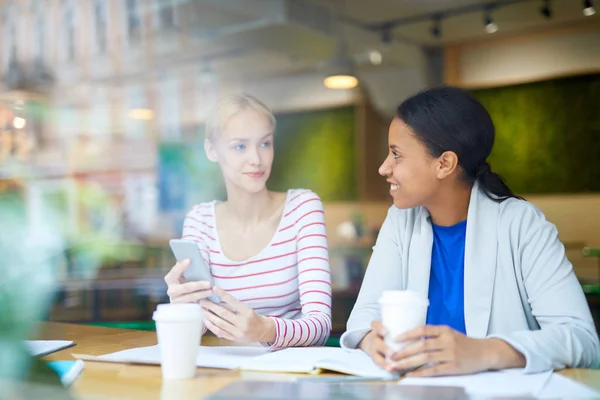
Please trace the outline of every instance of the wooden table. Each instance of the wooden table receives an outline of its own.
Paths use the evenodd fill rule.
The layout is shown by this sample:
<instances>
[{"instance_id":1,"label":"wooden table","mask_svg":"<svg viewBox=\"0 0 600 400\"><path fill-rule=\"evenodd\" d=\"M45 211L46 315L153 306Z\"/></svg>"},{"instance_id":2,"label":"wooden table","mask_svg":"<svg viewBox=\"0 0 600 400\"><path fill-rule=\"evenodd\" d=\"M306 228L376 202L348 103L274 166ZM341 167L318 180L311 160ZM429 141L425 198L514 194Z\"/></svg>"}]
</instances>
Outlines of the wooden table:
<instances>
[{"instance_id":1,"label":"wooden table","mask_svg":"<svg viewBox=\"0 0 600 400\"><path fill-rule=\"evenodd\" d=\"M88 399L138 399L199 399L209 395L240 379L253 380L293 380L298 375L262 373L199 368L197 376L194 380L162 382L160 367L149 366L91 362L86 362L84 372L74 384L72 390L77 398ZM47 356L47 360L58 360L73 359L70 353L94 355L100 355L136 347L156 345L156 333L149 331L141 331L49 322L43 324L42 332L38 335L40 339L53 340L71 340L76 342L78 346L65 349ZM567 369L559 373L600 390L600 370L576 369ZM228 341L207 335L202 340L203 345L213 346L236 345Z\"/></svg>"}]
</instances>

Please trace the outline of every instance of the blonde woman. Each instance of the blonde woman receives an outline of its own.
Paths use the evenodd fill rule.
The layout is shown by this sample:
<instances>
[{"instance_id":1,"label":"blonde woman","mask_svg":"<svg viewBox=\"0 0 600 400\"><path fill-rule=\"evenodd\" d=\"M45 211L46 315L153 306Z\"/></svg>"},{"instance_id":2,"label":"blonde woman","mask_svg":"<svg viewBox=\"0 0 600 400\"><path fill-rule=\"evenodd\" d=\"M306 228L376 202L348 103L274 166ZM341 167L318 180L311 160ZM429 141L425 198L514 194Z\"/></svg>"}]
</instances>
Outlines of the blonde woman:
<instances>
[{"instance_id":1,"label":"blonde woman","mask_svg":"<svg viewBox=\"0 0 600 400\"><path fill-rule=\"evenodd\" d=\"M293 189L283 193L269 191L266 186L270 173L274 156L273 141L275 118L269 109L256 98L246 95L234 95L222 99L211 113L206 125L205 151L210 161L218 163L224 178L227 196L227 202L214 201L197 205L190 211L185 219L182 238L195 241L210 268L215 286L206 281L186 282L182 275L189 263L177 263L165 277L171 302L199 302L205 310L205 326L219 337L242 342L259 342L277 348L293 346L323 345L327 341L331 327L331 286L327 244L322 201L313 191L301 189ZM204 298L213 294L221 298L221 304L215 304Z\"/></svg>"}]
</instances>

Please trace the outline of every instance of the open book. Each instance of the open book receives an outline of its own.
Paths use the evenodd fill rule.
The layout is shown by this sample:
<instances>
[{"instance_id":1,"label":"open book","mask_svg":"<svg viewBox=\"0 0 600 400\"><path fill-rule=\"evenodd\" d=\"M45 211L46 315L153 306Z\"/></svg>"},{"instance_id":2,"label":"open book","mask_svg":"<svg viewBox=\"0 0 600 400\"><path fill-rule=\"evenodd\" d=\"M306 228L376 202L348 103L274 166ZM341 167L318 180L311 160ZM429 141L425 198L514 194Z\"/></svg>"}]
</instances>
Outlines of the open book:
<instances>
[{"instance_id":1,"label":"open book","mask_svg":"<svg viewBox=\"0 0 600 400\"><path fill-rule=\"evenodd\" d=\"M386 379L397 379L397 377L376 365L369 356L360 350L350 350L339 348L307 347L303 348L290 348L266 354L246 360L240 364L239 369L268 372L307 373L315 374L323 370L327 370L369 378Z\"/></svg>"},{"instance_id":2,"label":"open book","mask_svg":"<svg viewBox=\"0 0 600 400\"><path fill-rule=\"evenodd\" d=\"M210 368L237 369L253 371L316 374L323 370L327 370L369 378L384 379L396 379L395 375L391 374L374 364L370 358L360 350L347 350L339 348L314 347L292 348L276 351L258 347L236 347L232 346L216 347L198 346L196 362L198 367ZM95 356L72 354L77 358L90 361L151 364L160 365L160 349L159 345L135 348L100 356Z\"/></svg>"}]
</instances>

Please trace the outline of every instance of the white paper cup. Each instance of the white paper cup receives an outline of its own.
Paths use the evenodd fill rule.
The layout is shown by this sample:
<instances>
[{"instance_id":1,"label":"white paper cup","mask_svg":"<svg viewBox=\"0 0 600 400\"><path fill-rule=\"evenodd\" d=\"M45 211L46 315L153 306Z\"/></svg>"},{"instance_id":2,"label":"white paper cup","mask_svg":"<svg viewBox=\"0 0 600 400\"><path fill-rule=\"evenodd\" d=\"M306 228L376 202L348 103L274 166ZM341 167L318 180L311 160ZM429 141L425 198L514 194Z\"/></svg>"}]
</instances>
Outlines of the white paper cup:
<instances>
[{"instance_id":1,"label":"white paper cup","mask_svg":"<svg viewBox=\"0 0 600 400\"><path fill-rule=\"evenodd\" d=\"M188 379L195 376L197 351L200 343L203 326L202 310L199 304L159 304L153 315L153 319L156 323L156 328L161 357L161 367L163 379Z\"/></svg>"},{"instance_id":2,"label":"white paper cup","mask_svg":"<svg viewBox=\"0 0 600 400\"><path fill-rule=\"evenodd\" d=\"M402 334L418 327L425 325L429 301L417 292L406 290L404 291L397 290L393 291L384 291L379 301L381 309L382 323L386 331L385 342L392 352L397 352L406 346L411 342L397 343L396 340Z\"/></svg>"}]
</instances>

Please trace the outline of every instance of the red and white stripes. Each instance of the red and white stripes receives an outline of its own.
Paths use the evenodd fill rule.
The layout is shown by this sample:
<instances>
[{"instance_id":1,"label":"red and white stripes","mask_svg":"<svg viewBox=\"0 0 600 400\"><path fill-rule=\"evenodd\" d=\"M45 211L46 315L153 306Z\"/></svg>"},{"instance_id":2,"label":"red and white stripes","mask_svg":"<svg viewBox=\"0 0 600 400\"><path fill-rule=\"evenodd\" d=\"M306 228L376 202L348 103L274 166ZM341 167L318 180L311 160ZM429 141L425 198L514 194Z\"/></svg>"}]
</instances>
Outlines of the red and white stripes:
<instances>
[{"instance_id":1,"label":"red and white stripes","mask_svg":"<svg viewBox=\"0 0 600 400\"><path fill-rule=\"evenodd\" d=\"M330 271L322 202L316 194L309 190L296 189L288 191L282 218L278 229L270 244L255 256L243 262L232 262L223 254L215 228L215 201L195 206L185 220L182 238L196 241L210 269L216 285L226 290L261 314L273 318L276 324L276 339L272 346L277 347L323 345L331 332L331 290Z\"/></svg>"}]
</instances>

